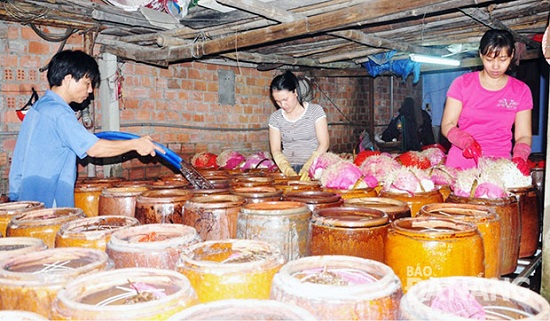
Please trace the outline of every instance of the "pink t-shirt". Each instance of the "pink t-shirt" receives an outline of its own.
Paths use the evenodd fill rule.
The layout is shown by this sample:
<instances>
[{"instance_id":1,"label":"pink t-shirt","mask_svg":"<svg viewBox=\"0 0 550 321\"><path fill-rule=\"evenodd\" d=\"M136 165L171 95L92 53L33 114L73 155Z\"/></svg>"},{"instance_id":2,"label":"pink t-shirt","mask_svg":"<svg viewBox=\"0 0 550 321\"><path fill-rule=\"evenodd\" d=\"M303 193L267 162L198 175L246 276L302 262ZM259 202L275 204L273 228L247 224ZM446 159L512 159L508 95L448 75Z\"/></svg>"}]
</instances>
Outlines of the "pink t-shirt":
<instances>
[{"instance_id":1,"label":"pink t-shirt","mask_svg":"<svg viewBox=\"0 0 550 321\"><path fill-rule=\"evenodd\" d=\"M463 75L454 80L447 92L447 96L462 102L462 110L458 120L458 127L473 136L481 146L483 156L488 156L510 158L513 134L512 129L515 119L516 113L525 110L533 109L532 95L528 85L512 77L508 77L508 81L503 89L496 91L490 91L481 86L479 78L479 72L472 72ZM471 159L467 159L462 156L462 150L453 145L449 151L446 163L447 166L464 169L474 167L476 163Z\"/></svg>"}]
</instances>

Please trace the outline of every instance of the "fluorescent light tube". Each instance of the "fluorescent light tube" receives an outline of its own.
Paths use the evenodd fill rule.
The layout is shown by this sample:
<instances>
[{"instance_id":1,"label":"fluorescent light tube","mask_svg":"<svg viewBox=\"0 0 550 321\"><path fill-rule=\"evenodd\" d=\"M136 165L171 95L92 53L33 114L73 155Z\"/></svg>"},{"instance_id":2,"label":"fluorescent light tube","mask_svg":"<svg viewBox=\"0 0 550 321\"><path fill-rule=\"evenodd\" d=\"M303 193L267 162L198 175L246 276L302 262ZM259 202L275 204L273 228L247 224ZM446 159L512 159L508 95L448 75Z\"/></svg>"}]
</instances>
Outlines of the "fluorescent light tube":
<instances>
[{"instance_id":1,"label":"fluorescent light tube","mask_svg":"<svg viewBox=\"0 0 550 321\"><path fill-rule=\"evenodd\" d=\"M424 63L428 63L444 65L453 66L458 66L460 65L460 61L455 59L443 58L434 56L430 56L417 54L410 54L409 56L412 61Z\"/></svg>"}]
</instances>

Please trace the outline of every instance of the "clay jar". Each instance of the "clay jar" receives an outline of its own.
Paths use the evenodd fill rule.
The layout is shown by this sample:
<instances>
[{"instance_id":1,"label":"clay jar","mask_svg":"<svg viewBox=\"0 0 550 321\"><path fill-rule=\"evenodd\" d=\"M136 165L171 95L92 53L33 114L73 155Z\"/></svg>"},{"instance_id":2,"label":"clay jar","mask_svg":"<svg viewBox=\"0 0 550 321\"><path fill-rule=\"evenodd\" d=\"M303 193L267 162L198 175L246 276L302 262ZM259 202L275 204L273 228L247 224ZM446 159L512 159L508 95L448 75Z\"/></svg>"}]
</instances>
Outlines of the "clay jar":
<instances>
[{"instance_id":1,"label":"clay jar","mask_svg":"<svg viewBox=\"0 0 550 321\"><path fill-rule=\"evenodd\" d=\"M112 186L112 182L102 182L100 181L92 183L87 183L84 181L75 183L74 194L75 207L82 209L86 216L91 217L98 216L99 206L99 198L101 194L104 189Z\"/></svg>"},{"instance_id":2,"label":"clay jar","mask_svg":"<svg viewBox=\"0 0 550 321\"><path fill-rule=\"evenodd\" d=\"M288 192L283 196L283 200L288 201L294 201L301 202L305 203L308 208L311 212L321 209L325 208L338 207L343 205L344 201L338 194L330 192L320 191L296 191L292 192Z\"/></svg>"},{"instance_id":3,"label":"clay jar","mask_svg":"<svg viewBox=\"0 0 550 321\"><path fill-rule=\"evenodd\" d=\"M301 181L297 179L292 179L290 180L281 182L273 185L276 189L282 190L283 194L286 194L290 192L299 191L321 191L322 189L321 185L319 181Z\"/></svg>"},{"instance_id":4,"label":"clay jar","mask_svg":"<svg viewBox=\"0 0 550 321\"><path fill-rule=\"evenodd\" d=\"M50 248L54 248L56 234L63 224L67 222L86 217L82 209L78 208L52 208L50 209L45 209L33 210L19 215L12 218L9 224L8 223L6 234L11 237L17 236L30 237L35 237L40 239Z\"/></svg>"},{"instance_id":5,"label":"clay jar","mask_svg":"<svg viewBox=\"0 0 550 321\"><path fill-rule=\"evenodd\" d=\"M46 245L41 239L32 237L11 237L7 238L0 238L0 257L16 256L27 253L41 251L47 249Z\"/></svg>"},{"instance_id":6,"label":"clay jar","mask_svg":"<svg viewBox=\"0 0 550 321\"><path fill-rule=\"evenodd\" d=\"M390 222L400 218L411 217L411 213L410 208L405 202L395 199L384 197L365 197L363 198L354 198L345 200L345 205L354 206L358 206L380 210L384 212L388 215Z\"/></svg>"},{"instance_id":7,"label":"clay jar","mask_svg":"<svg viewBox=\"0 0 550 321\"><path fill-rule=\"evenodd\" d=\"M435 203L439 203L443 202L443 195L437 189L432 191L422 192L416 193L413 195L406 193L397 193L385 191L381 191L379 195L381 197L385 197L399 200L404 202L410 207L411 211L411 216L414 217L419 213L421 207L427 204Z\"/></svg>"},{"instance_id":8,"label":"clay jar","mask_svg":"<svg viewBox=\"0 0 550 321\"><path fill-rule=\"evenodd\" d=\"M18 202L9 202L0 204L0 233L2 236L6 236L6 229L9 222L13 217L28 211L44 208L44 203L40 202L32 201L22 201Z\"/></svg>"},{"instance_id":9,"label":"clay jar","mask_svg":"<svg viewBox=\"0 0 550 321\"><path fill-rule=\"evenodd\" d=\"M179 189L160 189L158 190L154 190L146 191L137 197L136 202L136 209L135 216L141 224L170 223L183 223L183 209L185 202L193 197L192 191Z\"/></svg>"},{"instance_id":10,"label":"clay jar","mask_svg":"<svg viewBox=\"0 0 550 321\"><path fill-rule=\"evenodd\" d=\"M454 219L475 224L480 232L483 239L484 252L485 256L485 278L498 278L500 275L500 269L502 253L501 238L501 220L493 209L489 207L481 205L446 203L436 203L423 206L420 211L419 217L432 217Z\"/></svg>"},{"instance_id":11,"label":"clay jar","mask_svg":"<svg viewBox=\"0 0 550 321\"><path fill-rule=\"evenodd\" d=\"M51 319L51 308L58 292L71 280L80 275L102 271L108 268L108 258L106 253L95 249L73 248L58 248L23 254L15 257L0 258L0 306L0 310L23 310L37 313Z\"/></svg>"},{"instance_id":12,"label":"clay jar","mask_svg":"<svg viewBox=\"0 0 550 321\"><path fill-rule=\"evenodd\" d=\"M99 216L97 217L92 217L77 219L63 224L56 234L55 243L55 247L77 247L94 248L102 251L106 251L106 245L110 238L111 234L122 228L139 225L139 221L133 217L121 216Z\"/></svg>"},{"instance_id":13,"label":"clay jar","mask_svg":"<svg viewBox=\"0 0 550 321\"><path fill-rule=\"evenodd\" d=\"M242 207L237 219L237 238L242 239L260 240L278 246L287 261L293 260L307 255L308 248L309 224L311 213L305 204L301 202L283 201L277 201L273 202L266 202L247 204Z\"/></svg>"},{"instance_id":14,"label":"clay jar","mask_svg":"<svg viewBox=\"0 0 550 321\"><path fill-rule=\"evenodd\" d=\"M273 245L262 241L248 240L236 240L207 241L191 245L181 257L176 269L188 278L202 303L226 299L269 299L273 277L284 263L284 258L279 249Z\"/></svg>"},{"instance_id":15,"label":"clay jar","mask_svg":"<svg viewBox=\"0 0 550 321\"><path fill-rule=\"evenodd\" d=\"M264 176L236 176L231 179L231 187L236 188L244 187L267 186L272 186L273 182L274 182L273 178Z\"/></svg>"},{"instance_id":16,"label":"clay jar","mask_svg":"<svg viewBox=\"0 0 550 321\"><path fill-rule=\"evenodd\" d=\"M539 238L541 231L538 196L536 187L530 185L529 187L515 188L508 189L509 192L517 197L518 201L521 225L520 240L519 258L526 258L534 255L539 245Z\"/></svg>"},{"instance_id":17,"label":"clay jar","mask_svg":"<svg viewBox=\"0 0 550 321\"><path fill-rule=\"evenodd\" d=\"M446 202L450 203L480 205L487 206L493 209L501 219L501 240L502 248L501 275L512 273L516 270L519 256L520 241L521 225L519 209L519 203L516 197L512 196L496 199L474 198L458 196L451 194Z\"/></svg>"},{"instance_id":18,"label":"clay jar","mask_svg":"<svg viewBox=\"0 0 550 321\"><path fill-rule=\"evenodd\" d=\"M252 318L259 320L280 320L313 321L317 320L311 313L299 307L281 302L273 300L245 299L225 299L196 305L177 313L166 321L207 320L246 320Z\"/></svg>"},{"instance_id":19,"label":"clay jar","mask_svg":"<svg viewBox=\"0 0 550 321\"><path fill-rule=\"evenodd\" d=\"M253 203L257 203L269 201L277 201L281 200L282 191L270 186L259 186L255 187L242 187L234 188L230 189L230 193L244 198L245 204Z\"/></svg>"},{"instance_id":20,"label":"clay jar","mask_svg":"<svg viewBox=\"0 0 550 321\"><path fill-rule=\"evenodd\" d=\"M237 234L237 217L240 210L244 203L244 198L234 195L212 195L208 196L194 197L187 201L184 208L183 223L184 224L195 228L203 241L235 238Z\"/></svg>"},{"instance_id":21,"label":"clay jar","mask_svg":"<svg viewBox=\"0 0 550 321\"><path fill-rule=\"evenodd\" d=\"M436 297L438 298L441 306L456 306L456 298L463 298L467 295L471 295L473 300L480 304L484 312L483 319L488 320L550 320L550 306L547 300L536 292L511 282L503 280L472 277L443 277L422 281L413 286L402 299L400 305L400 320L467 320L482 319L480 314L469 317L464 314L471 311L462 311L461 315L430 306Z\"/></svg>"},{"instance_id":22,"label":"clay jar","mask_svg":"<svg viewBox=\"0 0 550 321\"><path fill-rule=\"evenodd\" d=\"M375 260L380 262L384 262L384 249L387 232L389 227L387 214L379 210L360 207L345 206L345 207L326 208L314 211L311 219L310 246L309 255L347 255L360 257Z\"/></svg>"},{"instance_id":23,"label":"clay jar","mask_svg":"<svg viewBox=\"0 0 550 321\"><path fill-rule=\"evenodd\" d=\"M187 279L178 272L164 269L138 268L125 268L99 272L92 275L80 276L68 283L66 287L59 292L53 306L53 313L54 319L69 320L163 320L188 307L198 303L196 294Z\"/></svg>"},{"instance_id":24,"label":"clay jar","mask_svg":"<svg viewBox=\"0 0 550 321\"><path fill-rule=\"evenodd\" d=\"M138 196L149 189L144 186L136 186L134 187L117 187L105 188L99 196L98 211L98 215L120 215L130 217L135 217L136 200Z\"/></svg>"},{"instance_id":25,"label":"clay jar","mask_svg":"<svg viewBox=\"0 0 550 321\"><path fill-rule=\"evenodd\" d=\"M141 267L145 267L167 269L174 269L179 258L184 249L191 245L201 241L199 236L195 229L189 226L178 224L149 224L145 225L129 227L119 230L112 234L107 246L106 251L114 263L116 268Z\"/></svg>"},{"instance_id":26,"label":"clay jar","mask_svg":"<svg viewBox=\"0 0 550 321\"><path fill-rule=\"evenodd\" d=\"M335 193L341 196L344 200L356 198L371 197L377 196L377 191L373 188L361 188L345 190L341 189L325 188L323 188L324 191L329 192Z\"/></svg>"},{"instance_id":27,"label":"clay jar","mask_svg":"<svg viewBox=\"0 0 550 321\"><path fill-rule=\"evenodd\" d=\"M434 277L457 276L475 276L482 277L484 273L484 251L482 238L475 224L455 220L420 217L402 218L391 223L386 242L385 253L385 263L392 268L401 281L405 293L413 285L419 281Z\"/></svg>"},{"instance_id":28,"label":"clay jar","mask_svg":"<svg viewBox=\"0 0 550 321\"><path fill-rule=\"evenodd\" d=\"M402 292L400 281L393 271L385 264L372 260L349 256L331 255L327 256L313 256L302 258L286 263L274 277L270 298L285 303L298 306L307 310L320 320L398 320L398 310Z\"/></svg>"}]
</instances>

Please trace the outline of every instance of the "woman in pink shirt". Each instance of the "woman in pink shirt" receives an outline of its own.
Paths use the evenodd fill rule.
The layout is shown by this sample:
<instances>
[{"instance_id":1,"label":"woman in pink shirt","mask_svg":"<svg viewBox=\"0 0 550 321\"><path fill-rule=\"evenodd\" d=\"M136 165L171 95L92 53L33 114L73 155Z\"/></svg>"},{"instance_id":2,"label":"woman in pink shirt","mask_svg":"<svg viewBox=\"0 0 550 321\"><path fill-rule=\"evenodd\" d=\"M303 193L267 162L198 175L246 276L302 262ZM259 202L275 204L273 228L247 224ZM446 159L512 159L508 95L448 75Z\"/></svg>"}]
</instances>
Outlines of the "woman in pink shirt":
<instances>
[{"instance_id":1,"label":"woman in pink shirt","mask_svg":"<svg viewBox=\"0 0 550 321\"><path fill-rule=\"evenodd\" d=\"M532 95L529 88L525 83L506 74L515 54L514 40L510 32L502 30L488 30L483 36L480 42L479 54L483 64L483 70L462 75L453 81L447 93L446 103L441 125L442 134L452 143L446 162L446 166L462 169L475 167L479 157L483 156L511 158L524 175L530 175L527 160L531 150L532 133L531 128L531 111L533 107ZM512 150L512 139L515 143ZM512 125L514 129L512 138Z\"/></svg>"}]
</instances>

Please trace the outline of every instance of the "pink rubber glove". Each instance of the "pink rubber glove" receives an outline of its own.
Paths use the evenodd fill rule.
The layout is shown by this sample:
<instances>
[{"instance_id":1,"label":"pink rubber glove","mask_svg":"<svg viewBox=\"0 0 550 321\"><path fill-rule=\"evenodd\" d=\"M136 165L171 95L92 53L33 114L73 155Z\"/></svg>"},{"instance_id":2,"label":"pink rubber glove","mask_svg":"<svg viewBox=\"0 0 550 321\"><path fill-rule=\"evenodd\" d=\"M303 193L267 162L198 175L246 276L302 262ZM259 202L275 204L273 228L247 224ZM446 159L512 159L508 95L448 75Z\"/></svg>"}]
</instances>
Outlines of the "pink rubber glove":
<instances>
[{"instance_id":1,"label":"pink rubber glove","mask_svg":"<svg viewBox=\"0 0 550 321\"><path fill-rule=\"evenodd\" d=\"M531 152L531 148L528 144L524 143L517 143L513 149L512 156L512 160L516 165L523 175L527 176L530 175L530 169L527 160Z\"/></svg>"},{"instance_id":2,"label":"pink rubber glove","mask_svg":"<svg viewBox=\"0 0 550 321\"><path fill-rule=\"evenodd\" d=\"M463 156L467 158L473 158L477 165L479 159L482 155L482 151L481 147L477 141L468 133L463 131L456 127L452 127L447 134L447 138L450 142L458 147L463 150Z\"/></svg>"}]
</instances>

